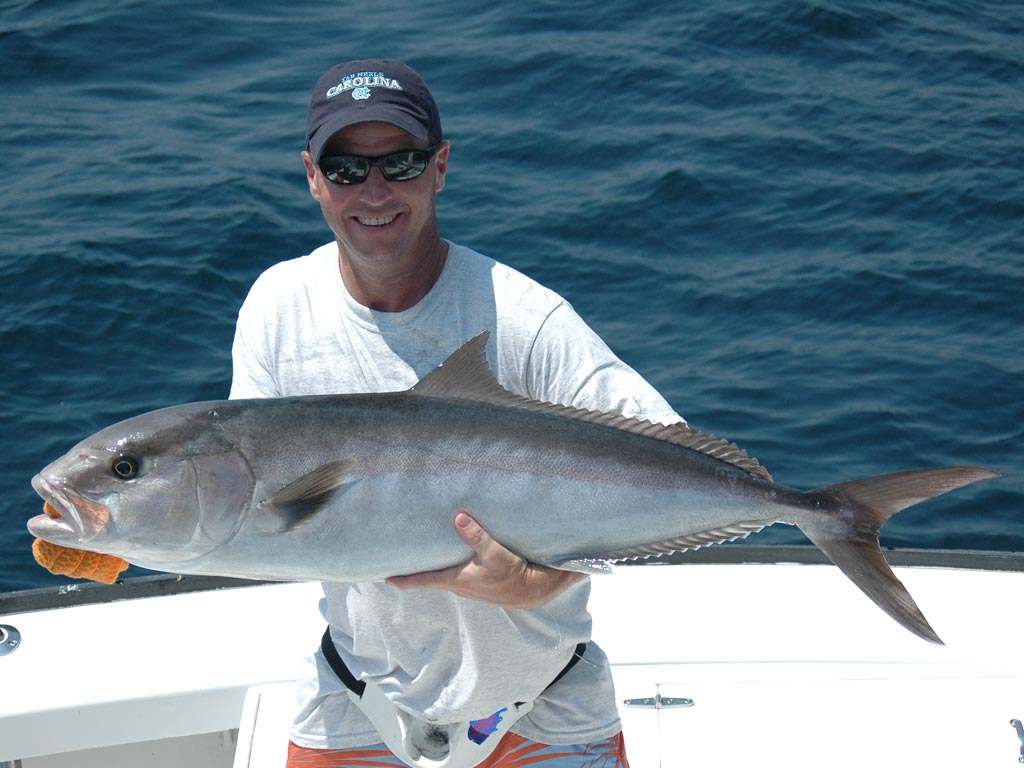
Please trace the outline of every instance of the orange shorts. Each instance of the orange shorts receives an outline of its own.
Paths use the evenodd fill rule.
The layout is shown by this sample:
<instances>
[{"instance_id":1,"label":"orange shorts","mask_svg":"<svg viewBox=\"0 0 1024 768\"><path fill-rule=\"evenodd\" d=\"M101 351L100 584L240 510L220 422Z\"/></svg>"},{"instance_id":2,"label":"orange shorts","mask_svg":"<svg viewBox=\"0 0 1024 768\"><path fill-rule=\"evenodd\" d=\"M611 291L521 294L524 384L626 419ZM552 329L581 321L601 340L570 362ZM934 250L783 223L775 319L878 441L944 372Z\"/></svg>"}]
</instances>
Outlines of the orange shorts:
<instances>
[{"instance_id":1,"label":"orange shorts","mask_svg":"<svg viewBox=\"0 0 1024 768\"><path fill-rule=\"evenodd\" d=\"M537 764L547 763L549 768L628 768L622 732L608 739L570 746L554 746L532 741L513 733L507 733L494 751L478 768L517 768ZM374 768L408 768L382 744L338 750L321 750L305 748L289 742L287 768L343 768L347 767Z\"/></svg>"}]
</instances>

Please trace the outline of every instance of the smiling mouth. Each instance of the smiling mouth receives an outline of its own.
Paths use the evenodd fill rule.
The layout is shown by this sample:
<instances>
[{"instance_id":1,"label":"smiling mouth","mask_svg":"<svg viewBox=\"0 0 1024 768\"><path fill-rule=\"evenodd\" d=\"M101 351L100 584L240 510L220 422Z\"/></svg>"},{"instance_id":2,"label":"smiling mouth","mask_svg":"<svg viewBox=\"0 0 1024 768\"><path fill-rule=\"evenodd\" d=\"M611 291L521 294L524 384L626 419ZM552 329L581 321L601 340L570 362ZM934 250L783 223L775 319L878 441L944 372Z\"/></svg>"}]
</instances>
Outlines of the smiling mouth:
<instances>
[{"instance_id":1,"label":"smiling mouth","mask_svg":"<svg viewBox=\"0 0 1024 768\"><path fill-rule=\"evenodd\" d=\"M379 227L388 225L395 220L396 216L388 216L386 217L356 217L356 220L362 225L372 227Z\"/></svg>"}]
</instances>

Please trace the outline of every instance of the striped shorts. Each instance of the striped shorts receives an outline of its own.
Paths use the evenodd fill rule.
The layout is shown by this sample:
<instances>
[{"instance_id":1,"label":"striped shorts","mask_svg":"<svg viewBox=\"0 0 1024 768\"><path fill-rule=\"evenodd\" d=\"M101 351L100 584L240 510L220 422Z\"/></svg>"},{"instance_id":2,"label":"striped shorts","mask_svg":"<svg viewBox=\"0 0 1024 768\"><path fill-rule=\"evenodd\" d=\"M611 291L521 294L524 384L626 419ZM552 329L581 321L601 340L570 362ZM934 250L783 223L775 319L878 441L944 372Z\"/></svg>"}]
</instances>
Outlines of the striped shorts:
<instances>
[{"instance_id":1,"label":"striped shorts","mask_svg":"<svg viewBox=\"0 0 1024 768\"><path fill-rule=\"evenodd\" d=\"M622 732L607 739L584 744L565 746L554 746L532 741L513 733L507 733L494 751L478 768L518 768L542 763L548 768L628 768ZM382 744L338 750L322 750L303 748L289 742L287 768L341 768L357 766L361 768L408 768Z\"/></svg>"}]
</instances>

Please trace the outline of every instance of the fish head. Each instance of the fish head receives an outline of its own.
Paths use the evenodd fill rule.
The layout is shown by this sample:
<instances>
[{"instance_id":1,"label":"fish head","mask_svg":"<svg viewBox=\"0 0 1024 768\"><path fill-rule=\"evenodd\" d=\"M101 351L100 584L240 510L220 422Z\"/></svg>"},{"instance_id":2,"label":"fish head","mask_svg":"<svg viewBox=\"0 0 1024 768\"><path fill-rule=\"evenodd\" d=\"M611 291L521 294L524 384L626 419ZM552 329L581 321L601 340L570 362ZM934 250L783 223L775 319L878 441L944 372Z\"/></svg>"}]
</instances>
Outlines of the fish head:
<instances>
[{"instance_id":1,"label":"fish head","mask_svg":"<svg viewBox=\"0 0 1024 768\"><path fill-rule=\"evenodd\" d=\"M163 409L122 421L87 438L33 477L32 486L44 500L47 513L31 519L27 526L33 535L57 545L116 555L140 566L171 570L170 564L187 562L208 553L231 538L237 531L251 502L254 478L242 449L232 437L214 405L200 403Z\"/></svg>"}]
</instances>

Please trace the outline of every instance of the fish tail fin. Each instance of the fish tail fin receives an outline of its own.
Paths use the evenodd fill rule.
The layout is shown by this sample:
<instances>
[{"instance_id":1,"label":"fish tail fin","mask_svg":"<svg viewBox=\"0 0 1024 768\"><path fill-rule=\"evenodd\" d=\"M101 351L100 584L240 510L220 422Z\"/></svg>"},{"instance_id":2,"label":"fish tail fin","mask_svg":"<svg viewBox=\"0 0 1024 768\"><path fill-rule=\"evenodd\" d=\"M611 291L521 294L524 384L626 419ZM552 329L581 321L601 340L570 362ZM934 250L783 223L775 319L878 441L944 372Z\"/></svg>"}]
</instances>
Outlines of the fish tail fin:
<instances>
[{"instance_id":1,"label":"fish tail fin","mask_svg":"<svg viewBox=\"0 0 1024 768\"><path fill-rule=\"evenodd\" d=\"M840 502L839 515L829 515L827 519L817 516L798 524L801 529L815 545L885 612L914 634L936 644L943 644L905 587L895 575L883 555L879 543L879 531L887 520L907 507L978 481L999 477L996 473L977 467L951 467L897 473L829 486L813 491L809 495L824 495Z\"/></svg>"}]
</instances>

